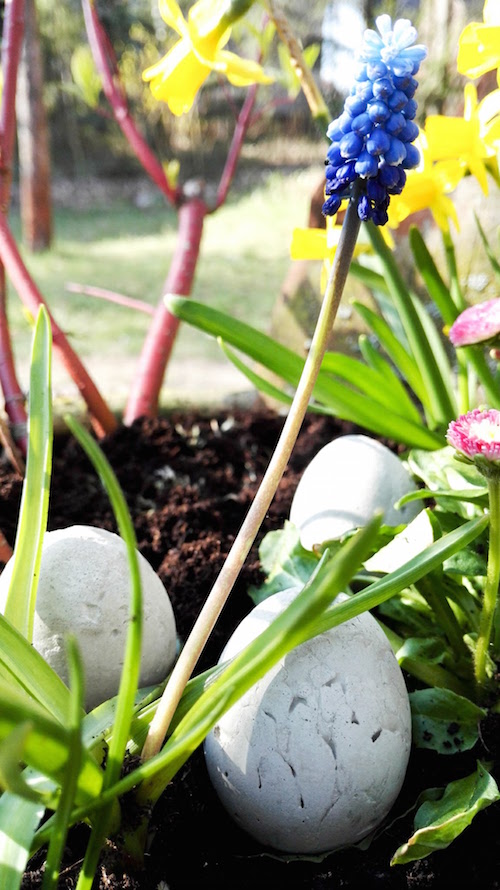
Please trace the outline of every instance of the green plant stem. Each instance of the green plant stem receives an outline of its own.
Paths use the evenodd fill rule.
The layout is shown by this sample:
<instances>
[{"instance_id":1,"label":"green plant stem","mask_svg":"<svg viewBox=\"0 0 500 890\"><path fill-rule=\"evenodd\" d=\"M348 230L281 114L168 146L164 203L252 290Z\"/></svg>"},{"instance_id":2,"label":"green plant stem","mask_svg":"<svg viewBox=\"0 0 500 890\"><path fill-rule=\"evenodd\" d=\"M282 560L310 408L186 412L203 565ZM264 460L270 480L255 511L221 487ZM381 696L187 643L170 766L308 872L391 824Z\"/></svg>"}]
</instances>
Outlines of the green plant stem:
<instances>
[{"instance_id":1,"label":"green plant stem","mask_svg":"<svg viewBox=\"0 0 500 890\"><path fill-rule=\"evenodd\" d=\"M357 213L357 198L353 197L349 204L333 266L327 285L322 305L311 345L293 401L275 450L256 496L222 568L173 670L149 730L142 754L143 761L154 756L160 749L178 703L206 642L231 591L268 510L287 464L307 410L342 295L359 231L360 223Z\"/></svg>"},{"instance_id":2,"label":"green plant stem","mask_svg":"<svg viewBox=\"0 0 500 890\"><path fill-rule=\"evenodd\" d=\"M483 695L487 678L487 657L490 644L494 619L498 596L498 589L500 578L500 480L498 476L488 477L489 505L489 541L487 573L475 655L474 672L479 695Z\"/></svg>"}]
</instances>

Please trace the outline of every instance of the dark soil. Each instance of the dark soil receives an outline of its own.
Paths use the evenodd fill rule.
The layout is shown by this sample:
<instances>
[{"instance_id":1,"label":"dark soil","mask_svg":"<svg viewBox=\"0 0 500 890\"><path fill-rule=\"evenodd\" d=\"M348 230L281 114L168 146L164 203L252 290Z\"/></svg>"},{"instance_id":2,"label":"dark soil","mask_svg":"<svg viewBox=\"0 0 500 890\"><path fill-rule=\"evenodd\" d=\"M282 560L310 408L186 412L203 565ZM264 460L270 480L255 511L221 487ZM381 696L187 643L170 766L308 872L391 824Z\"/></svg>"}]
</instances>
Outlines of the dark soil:
<instances>
[{"instance_id":1,"label":"dark soil","mask_svg":"<svg viewBox=\"0 0 500 890\"><path fill-rule=\"evenodd\" d=\"M143 870L137 873L122 864L111 848L104 857L95 888L146 890L185 890L217 887L221 890L254 890L258 888L339 888L435 890L442 887L500 889L500 811L497 804L480 813L458 841L446 850L406 866L389 867L391 854L412 834L412 806L421 791L473 772L477 761L499 761L499 722L491 719L482 726L482 741L471 753L447 757L415 749L401 794L391 814L392 825L365 851L353 849L332 854L318 862L303 859L285 862L257 845L230 821L209 784L201 751L197 751L169 786L153 815L150 842ZM177 415L120 429L102 443L125 493L135 525L139 549L158 572L169 593L176 616L179 636L185 639L219 571L264 472L284 421L270 412L252 412L212 417ZM49 525L50 530L77 523L92 524L117 531L108 499L82 451L75 442L58 436L55 446ZM354 427L311 416L306 421L288 468L259 536L283 525L301 471L320 447L340 433L353 431ZM214 664L227 637L253 605L247 594L249 584L262 581L256 544L199 664L200 670ZM22 482L5 460L0 465L1 529L11 544L14 540ZM77 827L70 835L60 888L74 888L87 834L86 827ZM41 887L41 854L31 862L23 883L24 890Z\"/></svg>"}]
</instances>

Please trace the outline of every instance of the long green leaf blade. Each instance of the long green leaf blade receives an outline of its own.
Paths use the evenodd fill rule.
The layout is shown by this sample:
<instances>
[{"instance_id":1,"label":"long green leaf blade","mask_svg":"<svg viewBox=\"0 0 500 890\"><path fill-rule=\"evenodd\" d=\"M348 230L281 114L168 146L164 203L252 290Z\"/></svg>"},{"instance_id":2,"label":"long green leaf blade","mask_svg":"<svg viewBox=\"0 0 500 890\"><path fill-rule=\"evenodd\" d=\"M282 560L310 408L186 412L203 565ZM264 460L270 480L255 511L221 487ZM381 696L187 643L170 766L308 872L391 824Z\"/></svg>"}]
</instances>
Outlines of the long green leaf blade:
<instances>
[{"instance_id":1,"label":"long green leaf blade","mask_svg":"<svg viewBox=\"0 0 500 890\"><path fill-rule=\"evenodd\" d=\"M43 539L46 529L52 456L51 354L51 335L50 322L47 311L42 306L38 315L32 344L29 399L28 450L18 526L13 556L12 574L3 614L31 642L32 638L37 584Z\"/></svg>"}]
</instances>

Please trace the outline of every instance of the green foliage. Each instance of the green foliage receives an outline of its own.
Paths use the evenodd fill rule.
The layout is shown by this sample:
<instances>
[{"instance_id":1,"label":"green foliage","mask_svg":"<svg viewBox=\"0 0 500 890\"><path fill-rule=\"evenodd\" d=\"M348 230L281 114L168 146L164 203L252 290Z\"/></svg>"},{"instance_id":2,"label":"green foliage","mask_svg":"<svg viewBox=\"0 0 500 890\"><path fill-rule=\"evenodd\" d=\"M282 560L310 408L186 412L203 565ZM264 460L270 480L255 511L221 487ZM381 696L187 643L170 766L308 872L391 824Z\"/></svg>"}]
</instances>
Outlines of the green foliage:
<instances>
[{"instance_id":1,"label":"green foliage","mask_svg":"<svg viewBox=\"0 0 500 890\"><path fill-rule=\"evenodd\" d=\"M393 865L407 863L427 856L433 852L446 848L471 822L478 812L500 799L500 793L495 781L482 764L478 763L476 773L449 784L444 790L429 791L424 796L424 800L416 814L414 825L415 831L411 838L397 850L391 861Z\"/></svg>"}]
</instances>

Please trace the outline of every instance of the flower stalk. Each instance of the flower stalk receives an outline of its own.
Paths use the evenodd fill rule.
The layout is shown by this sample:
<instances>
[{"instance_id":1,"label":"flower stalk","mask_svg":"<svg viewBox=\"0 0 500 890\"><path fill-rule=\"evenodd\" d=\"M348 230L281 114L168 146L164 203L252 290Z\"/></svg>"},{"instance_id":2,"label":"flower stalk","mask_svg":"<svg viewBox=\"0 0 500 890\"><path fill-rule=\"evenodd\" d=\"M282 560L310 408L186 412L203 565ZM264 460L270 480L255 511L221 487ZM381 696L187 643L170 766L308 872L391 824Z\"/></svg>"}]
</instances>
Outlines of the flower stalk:
<instances>
[{"instance_id":1,"label":"flower stalk","mask_svg":"<svg viewBox=\"0 0 500 890\"><path fill-rule=\"evenodd\" d=\"M305 416L341 299L360 227L357 211L358 196L355 192L348 206L338 247L310 348L298 386L280 437L260 487L217 579L174 667L150 727L142 753L142 759L147 760L160 750L179 701L209 636L231 591L265 517L286 467ZM146 783L139 793L142 801L148 800L148 789Z\"/></svg>"},{"instance_id":2,"label":"flower stalk","mask_svg":"<svg viewBox=\"0 0 500 890\"><path fill-rule=\"evenodd\" d=\"M489 509L489 539L487 573L475 655L474 672L479 694L482 695L487 686L487 675L488 655L491 643L500 579L500 474L497 473L488 477Z\"/></svg>"}]
</instances>

